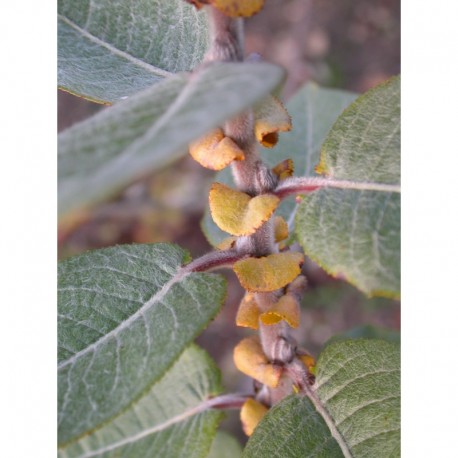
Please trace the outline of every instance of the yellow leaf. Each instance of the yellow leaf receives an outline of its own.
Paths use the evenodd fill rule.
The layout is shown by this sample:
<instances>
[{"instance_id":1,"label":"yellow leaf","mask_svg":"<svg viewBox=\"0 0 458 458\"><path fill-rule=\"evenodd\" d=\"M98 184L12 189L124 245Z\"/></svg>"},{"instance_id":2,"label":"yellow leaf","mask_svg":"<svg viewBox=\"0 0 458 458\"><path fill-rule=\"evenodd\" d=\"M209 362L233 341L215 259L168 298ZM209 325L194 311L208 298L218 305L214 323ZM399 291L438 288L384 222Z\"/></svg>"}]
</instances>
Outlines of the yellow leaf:
<instances>
[{"instance_id":1,"label":"yellow leaf","mask_svg":"<svg viewBox=\"0 0 458 458\"><path fill-rule=\"evenodd\" d=\"M263 194L258 196L252 197L242 192L234 190L220 183L213 183L210 190L209 199L211 214L214 221L217 226L224 231L236 236L248 235L252 234L265 222L270 218L280 202L279 198L271 194Z\"/></svg>"},{"instance_id":2,"label":"yellow leaf","mask_svg":"<svg viewBox=\"0 0 458 458\"><path fill-rule=\"evenodd\" d=\"M221 127L213 130L204 136L190 144L189 151L194 160L195 160L204 167L213 170L221 170L235 160L244 160L245 157L243 152L233 140L225 136Z\"/></svg>"},{"instance_id":3,"label":"yellow leaf","mask_svg":"<svg viewBox=\"0 0 458 458\"><path fill-rule=\"evenodd\" d=\"M280 181L290 177L293 176L294 168L294 164L292 160L290 159L286 159L275 166L272 170L274 174L278 177Z\"/></svg>"},{"instance_id":4,"label":"yellow leaf","mask_svg":"<svg viewBox=\"0 0 458 458\"><path fill-rule=\"evenodd\" d=\"M278 132L283 132L291 130L291 118L286 110L280 100L273 96L268 96L259 104L255 108L255 134L258 141L264 146L270 148L276 145L278 141Z\"/></svg>"},{"instance_id":5,"label":"yellow leaf","mask_svg":"<svg viewBox=\"0 0 458 458\"><path fill-rule=\"evenodd\" d=\"M239 306L236 318L236 326L247 327L254 329L258 329L259 323L258 323L260 312L257 304L252 293L246 293Z\"/></svg>"},{"instance_id":6,"label":"yellow leaf","mask_svg":"<svg viewBox=\"0 0 458 458\"><path fill-rule=\"evenodd\" d=\"M296 278L300 273L300 266L304 261L304 257L301 253L295 252L284 252L270 255L266 257L256 258L248 258L236 262L233 267L236 274L241 284L247 291L262 292L267 292L276 290L285 286Z\"/></svg>"},{"instance_id":7,"label":"yellow leaf","mask_svg":"<svg viewBox=\"0 0 458 458\"><path fill-rule=\"evenodd\" d=\"M257 425L264 416L268 411L267 407L255 400L250 398L243 405L240 412L240 417L242 425L243 430L247 436L251 436L253 432Z\"/></svg>"},{"instance_id":8,"label":"yellow leaf","mask_svg":"<svg viewBox=\"0 0 458 458\"><path fill-rule=\"evenodd\" d=\"M268 359L264 353L258 336L252 336L242 340L234 349L234 362L238 370L266 385L273 388L277 387L282 371L282 367L278 366L269 363Z\"/></svg>"},{"instance_id":9,"label":"yellow leaf","mask_svg":"<svg viewBox=\"0 0 458 458\"><path fill-rule=\"evenodd\" d=\"M281 320L285 320L291 327L296 328L299 326L300 320L300 306L297 300L291 295L288 294L281 297L277 303L269 310L260 315L260 319L264 324L269 325L275 324L281 321Z\"/></svg>"},{"instance_id":10,"label":"yellow leaf","mask_svg":"<svg viewBox=\"0 0 458 458\"><path fill-rule=\"evenodd\" d=\"M253 15L261 10L264 4L264 0L210 0L211 4L228 16L233 17L248 17Z\"/></svg>"},{"instance_id":11,"label":"yellow leaf","mask_svg":"<svg viewBox=\"0 0 458 458\"><path fill-rule=\"evenodd\" d=\"M274 226L275 242L277 243L288 238L289 233L288 230L288 226L285 220L280 216L276 216L274 220Z\"/></svg>"}]
</instances>

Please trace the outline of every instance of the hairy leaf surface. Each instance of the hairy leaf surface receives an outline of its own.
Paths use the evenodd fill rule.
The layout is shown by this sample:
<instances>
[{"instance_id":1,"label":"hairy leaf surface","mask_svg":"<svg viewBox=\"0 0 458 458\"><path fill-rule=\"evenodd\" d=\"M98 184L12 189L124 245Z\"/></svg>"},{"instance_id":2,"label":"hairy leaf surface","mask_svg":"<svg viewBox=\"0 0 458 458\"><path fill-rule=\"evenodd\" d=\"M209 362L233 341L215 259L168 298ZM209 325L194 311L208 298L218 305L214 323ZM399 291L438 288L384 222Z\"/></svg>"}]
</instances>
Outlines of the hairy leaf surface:
<instances>
[{"instance_id":1,"label":"hairy leaf surface","mask_svg":"<svg viewBox=\"0 0 458 458\"><path fill-rule=\"evenodd\" d=\"M129 96L144 89L166 77L178 72L191 70L200 63L208 46L208 27L205 12L198 12L190 5L181 0L119 0L115 2L107 0L84 1L58 0L58 72L59 86L67 91L101 103L111 103Z\"/></svg>"},{"instance_id":2,"label":"hairy leaf surface","mask_svg":"<svg viewBox=\"0 0 458 458\"><path fill-rule=\"evenodd\" d=\"M305 196L298 210L296 220L296 235L306 254L332 274L346 279L368 295L383 295L398 298L400 289L400 193L365 190L343 189L324 189ZM349 180L364 184L377 183L395 185L400 184L400 78L393 78L358 98L337 120L324 144L318 170L334 180Z\"/></svg>"},{"instance_id":3,"label":"hairy leaf surface","mask_svg":"<svg viewBox=\"0 0 458 458\"><path fill-rule=\"evenodd\" d=\"M274 148L260 148L262 158L269 166L273 167L283 160L288 158L293 159L295 168L294 176L315 176L314 167L319 162L319 153L323 142L333 124L342 112L358 95L340 90L321 88L313 83L307 83L287 102L286 108L292 119L292 131L279 134L279 141ZM201 225L211 245L216 246L228 235L218 228L207 211ZM296 209L296 205L293 198L287 198L279 207L277 214L283 216L288 223L291 234L294 226L294 217ZM226 169L217 174L215 180L233 187L234 185L230 170Z\"/></svg>"},{"instance_id":4,"label":"hairy leaf surface","mask_svg":"<svg viewBox=\"0 0 458 458\"><path fill-rule=\"evenodd\" d=\"M278 66L262 63L214 64L194 75L182 74L165 80L144 91L103 110L91 118L69 128L59 136L59 209L61 213L82 205L87 205L110 195L141 175L157 169L186 154L189 142L199 137L251 105L270 91L281 81L284 73Z\"/></svg>"},{"instance_id":5,"label":"hairy leaf surface","mask_svg":"<svg viewBox=\"0 0 458 458\"><path fill-rule=\"evenodd\" d=\"M58 322L59 368L59 443L64 445L112 420L139 398L143 392L162 377L176 358L217 313L225 295L225 281L220 275L188 273L179 267L190 260L185 251L174 245L167 244L119 246L90 252L61 262L59 268Z\"/></svg>"},{"instance_id":6,"label":"hairy leaf surface","mask_svg":"<svg viewBox=\"0 0 458 458\"><path fill-rule=\"evenodd\" d=\"M193 345L183 352L178 359L159 381L154 383L122 412L94 431L89 432L77 441L65 446L59 450L59 458L118 457L147 457L152 456L173 458L190 457L205 457L211 445L217 424L221 417L221 413L206 407L208 399L221 391L219 371L204 351Z\"/></svg>"},{"instance_id":7,"label":"hairy leaf surface","mask_svg":"<svg viewBox=\"0 0 458 458\"><path fill-rule=\"evenodd\" d=\"M313 404L308 398L297 395L290 396L270 410L261 421L244 450L243 457L254 457L265 456L283 458L322 457L400 457L400 358L398 345L376 340L349 340L328 345L319 357L316 368L317 378L314 386L315 398Z\"/></svg>"}]
</instances>

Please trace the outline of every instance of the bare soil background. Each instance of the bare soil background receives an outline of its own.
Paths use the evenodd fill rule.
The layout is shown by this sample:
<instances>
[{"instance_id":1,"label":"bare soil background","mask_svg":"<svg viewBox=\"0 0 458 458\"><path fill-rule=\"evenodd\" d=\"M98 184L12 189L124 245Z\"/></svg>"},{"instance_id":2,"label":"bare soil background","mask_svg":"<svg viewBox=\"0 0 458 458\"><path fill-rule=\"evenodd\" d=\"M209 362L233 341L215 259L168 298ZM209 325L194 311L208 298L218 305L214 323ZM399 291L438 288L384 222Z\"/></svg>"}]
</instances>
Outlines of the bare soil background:
<instances>
[{"instance_id":1,"label":"bare soil background","mask_svg":"<svg viewBox=\"0 0 458 458\"><path fill-rule=\"evenodd\" d=\"M306 82L312 80L323 86L342 88L362 93L400 71L400 0L341 0L337 2L329 0L267 0L265 9L246 22L246 53L258 52L265 60L282 65L289 74L283 91L286 100ZM76 212L59 225L59 258L63 258L92 249L126 243L152 243L162 241L178 243L189 250L195 258L211 249L200 229L200 221L207 202L207 194L214 173L204 169L189 158L185 158L153 175L141 178L111 200L89 210ZM387 338L397 339L400 326L399 302L381 298L367 299L353 287L331 277L309 261L306 265L309 281L309 289L304 300L301 328L297 332L298 341L316 355L328 339L335 334L352 330L354 336L383 328ZM228 279L228 295L224 309L198 340L216 360L223 372L223 381L228 391L251 389L251 382L236 370L232 361L232 350L241 338L251 333L234 325L237 307L243 293L233 273L225 273ZM100 110L101 106L59 91L58 100L58 131L62 130ZM228 415L225 427L243 439L236 413ZM365 324L375 327L362 329Z\"/></svg>"}]
</instances>

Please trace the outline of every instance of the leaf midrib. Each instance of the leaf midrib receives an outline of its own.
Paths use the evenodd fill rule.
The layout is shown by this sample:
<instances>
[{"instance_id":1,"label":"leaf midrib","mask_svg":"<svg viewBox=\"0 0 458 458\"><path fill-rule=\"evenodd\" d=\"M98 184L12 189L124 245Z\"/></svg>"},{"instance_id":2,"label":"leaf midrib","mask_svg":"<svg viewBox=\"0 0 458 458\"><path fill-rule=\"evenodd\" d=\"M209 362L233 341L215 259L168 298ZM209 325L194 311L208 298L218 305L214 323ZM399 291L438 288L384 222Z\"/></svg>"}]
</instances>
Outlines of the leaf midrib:
<instances>
[{"instance_id":1,"label":"leaf midrib","mask_svg":"<svg viewBox=\"0 0 458 458\"><path fill-rule=\"evenodd\" d=\"M227 397L232 395L222 395L209 399L205 399L197 405L186 410L160 423L124 438L121 440L101 448L89 452L79 456L78 458L90 458L105 453L110 452L118 448L138 441L150 435L164 430L175 424L183 422L197 415L206 411L219 404Z\"/></svg>"},{"instance_id":2,"label":"leaf midrib","mask_svg":"<svg viewBox=\"0 0 458 458\"><path fill-rule=\"evenodd\" d=\"M123 58L137 66L142 68L152 74L164 77L168 77L173 75L173 73L163 70L140 59L124 51L123 51L93 35L86 30L80 27L75 23L66 17L58 13L58 18L93 43L106 49L116 56Z\"/></svg>"},{"instance_id":3,"label":"leaf midrib","mask_svg":"<svg viewBox=\"0 0 458 458\"><path fill-rule=\"evenodd\" d=\"M168 292L172 286L182 280L192 272L188 270L181 268L164 284L160 290L159 290L134 313L128 318L120 323L119 325L85 348L76 353L69 358L58 365L58 370L61 370L77 361L80 357L91 352L92 350L96 350L101 344L117 334L124 329L128 328L132 322L133 322L155 303L159 302Z\"/></svg>"}]
</instances>

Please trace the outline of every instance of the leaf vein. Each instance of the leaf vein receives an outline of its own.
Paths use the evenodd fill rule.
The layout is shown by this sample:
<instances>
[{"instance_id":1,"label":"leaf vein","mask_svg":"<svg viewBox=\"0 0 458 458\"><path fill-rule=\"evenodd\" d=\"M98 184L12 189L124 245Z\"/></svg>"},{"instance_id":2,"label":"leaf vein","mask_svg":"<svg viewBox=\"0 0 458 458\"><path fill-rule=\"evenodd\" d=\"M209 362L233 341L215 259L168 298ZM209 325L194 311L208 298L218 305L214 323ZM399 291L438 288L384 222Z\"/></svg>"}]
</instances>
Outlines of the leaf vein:
<instances>
[{"instance_id":1,"label":"leaf vein","mask_svg":"<svg viewBox=\"0 0 458 458\"><path fill-rule=\"evenodd\" d=\"M337 427L351 417L357 412L369 406L376 404L381 403L388 400L400 398L400 395L392 395L384 398L373 400L366 403L362 404L353 410L347 415L343 418L339 420L336 424Z\"/></svg>"},{"instance_id":2,"label":"leaf vein","mask_svg":"<svg viewBox=\"0 0 458 458\"><path fill-rule=\"evenodd\" d=\"M74 29L87 39L93 43L106 49L112 53L112 54L122 58L145 70L149 71L150 73L164 77L167 77L173 74L152 65L127 53L104 41L95 36L66 17L60 14L57 15L59 19L70 27Z\"/></svg>"},{"instance_id":3,"label":"leaf vein","mask_svg":"<svg viewBox=\"0 0 458 458\"><path fill-rule=\"evenodd\" d=\"M331 395L327 397L321 396L322 401L327 403L347 387L356 381L375 375L392 373L399 372L399 369L390 369L388 370L382 370L371 372L366 373L353 378L348 380L347 382L339 386L334 390L327 394Z\"/></svg>"},{"instance_id":4,"label":"leaf vein","mask_svg":"<svg viewBox=\"0 0 458 458\"><path fill-rule=\"evenodd\" d=\"M128 328L139 316L155 304L160 302L174 284L180 281L191 273L182 268L181 270L177 271L176 275L171 278L147 301L134 313L128 318L122 322L115 328L93 343L84 349L80 351L71 357L64 361L58 366L59 370L64 368L69 365L71 365L78 359L91 351L96 350L101 345L112 337L116 335L124 329Z\"/></svg>"}]
</instances>

